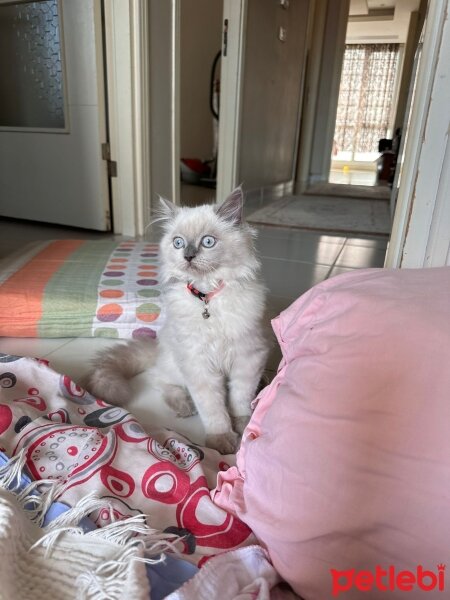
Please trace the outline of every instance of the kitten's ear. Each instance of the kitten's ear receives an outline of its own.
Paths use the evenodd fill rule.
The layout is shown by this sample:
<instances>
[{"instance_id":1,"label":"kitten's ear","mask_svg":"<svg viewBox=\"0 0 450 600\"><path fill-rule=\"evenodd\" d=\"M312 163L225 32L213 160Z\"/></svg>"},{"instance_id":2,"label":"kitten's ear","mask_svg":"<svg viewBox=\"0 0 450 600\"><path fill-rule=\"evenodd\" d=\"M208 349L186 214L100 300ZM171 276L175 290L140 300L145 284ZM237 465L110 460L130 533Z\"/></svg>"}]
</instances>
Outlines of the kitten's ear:
<instances>
[{"instance_id":1,"label":"kitten's ear","mask_svg":"<svg viewBox=\"0 0 450 600\"><path fill-rule=\"evenodd\" d=\"M243 202L243 193L242 186L239 186L231 192L231 193L225 200L216 210L217 215L224 220L235 224L239 224L242 222Z\"/></svg>"},{"instance_id":2,"label":"kitten's ear","mask_svg":"<svg viewBox=\"0 0 450 600\"><path fill-rule=\"evenodd\" d=\"M162 220L169 220L173 219L180 209L171 201L166 199L161 196L158 196L159 200L159 206L156 212L158 213Z\"/></svg>"}]
</instances>

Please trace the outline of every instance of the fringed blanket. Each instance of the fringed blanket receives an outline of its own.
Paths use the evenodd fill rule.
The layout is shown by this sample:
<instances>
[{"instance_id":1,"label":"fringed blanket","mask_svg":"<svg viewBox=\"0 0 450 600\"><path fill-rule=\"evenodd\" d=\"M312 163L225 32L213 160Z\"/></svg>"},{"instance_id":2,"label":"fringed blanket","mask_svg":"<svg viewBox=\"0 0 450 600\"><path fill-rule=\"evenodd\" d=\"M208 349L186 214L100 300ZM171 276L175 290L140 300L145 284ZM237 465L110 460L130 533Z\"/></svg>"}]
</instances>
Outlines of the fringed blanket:
<instances>
[{"instance_id":1,"label":"fringed blanket","mask_svg":"<svg viewBox=\"0 0 450 600\"><path fill-rule=\"evenodd\" d=\"M0 467L0 599L5 600L105 600L207 600L218 598L225 600L293 600L296 596L280 584L280 579L267 558L267 554L261 547L253 545L222 554L209 561L205 568L193 576L185 567L194 568L183 561L170 559L162 553L171 545L167 537L151 530L145 523L141 514L98 529L80 519L86 512L102 502L92 495L79 502L75 507L59 514L44 527L40 527L46 505L54 485L41 495L33 483L20 487L20 460L14 459L4 467Z\"/></svg>"},{"instance_id":2,"label":"fringed blanket","mask_svg":"<svg viewBox=\"0 0 450 600\"><path fill-rule=\"evenodd\" d=\"M218 471L227 469L234 460L234 456L223 457L215 451L197 446L178 434L164 429L145 431L131 414L122 408L109 405L75 385L68 377L55 372L43 361L0 354L0 447L10 458L22 453L23 460L32 479L54 482L53 498L72 506L94 491L103 502L103 507L92 511L90 516L99 528L119 520L143 514L148 527L176 536L176 548L193 563L201 565L213 555L255 543L255 537L243 522L216 506L211 500L210 491L215 485Z\"/></svg>"},{"instance_id":3,"label":"fringed blanket","mask_svg":"<svg viewBox=\"0 0 450 600\"><path fill-rule=\"evenodd\" d=\"M57 519L43 529L30 518L28 507L36 504L19 495L7 490L0 478L0 598L7 600L44 600L49 598L56 600L76 599L117 600L125 598L136 600L150 600L150 586L146 574L144 553L146 544L135 536L145 528L143 523L127 522L118 530L99 529L84 533L77 525L76 515L67 513L62 515L63 521Z\"/></svg>"}]
</instances>

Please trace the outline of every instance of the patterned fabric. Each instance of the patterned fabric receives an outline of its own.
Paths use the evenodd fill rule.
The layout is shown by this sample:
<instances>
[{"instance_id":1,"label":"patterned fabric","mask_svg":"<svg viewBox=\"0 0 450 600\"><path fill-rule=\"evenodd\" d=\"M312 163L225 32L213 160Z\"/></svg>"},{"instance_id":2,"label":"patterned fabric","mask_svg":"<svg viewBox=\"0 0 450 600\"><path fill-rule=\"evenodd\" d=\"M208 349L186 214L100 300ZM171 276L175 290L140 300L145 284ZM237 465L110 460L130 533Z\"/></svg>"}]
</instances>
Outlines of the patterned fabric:
<instances>
[{"instance_id":1,"label":"patterned fabric","mask_svg":"<svg viewBox=\"0 0 450 600\"><path fill-rule=\"evenodd\" d=\"M0 354L0 450L12 457L25 449L28 469L33 479L51 479L62 485L57 499L72 506L92 491L111 503L111 509L100 510L90 516L100 528L115 519L121 519L144 513L150 527L173 534L184 536L178 547L192 563L201 565L211 555L256 542L254 536L245 524L213 503L209 493L216 483L218 471L225 470L234 463L234 456L223 457L214 450L199 447L181 436L163 428L146 432L129 412L95 398L72 382L68 377L52 371L45 361Z\"/></svg>"},{"instance_id":2,"label":"patterned fabric","mask_svg":"<svg viewBox=\"0 0 450 600\"><path fill-rule=\"evenodd\" d=\"M159 266L157 245L144 242L123 241L119 243L113 241L59 240L39 244L29 253L4 265L0 272L0 335L15 337L89 337L93 336L123 338L147 336L155 337L163 322L158 275Z\"/></svg>"}]
</instances>

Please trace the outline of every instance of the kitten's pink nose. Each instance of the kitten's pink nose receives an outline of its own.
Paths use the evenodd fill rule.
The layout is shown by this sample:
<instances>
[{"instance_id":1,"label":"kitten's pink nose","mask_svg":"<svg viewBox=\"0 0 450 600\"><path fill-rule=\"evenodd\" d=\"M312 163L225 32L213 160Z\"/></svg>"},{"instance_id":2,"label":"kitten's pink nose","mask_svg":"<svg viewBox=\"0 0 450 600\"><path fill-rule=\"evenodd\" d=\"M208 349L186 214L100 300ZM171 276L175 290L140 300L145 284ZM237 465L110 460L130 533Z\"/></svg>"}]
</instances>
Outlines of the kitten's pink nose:
<instances>
[{"instance_id":1,"label":"kitten's pink nose","mask_svg":"<svg viewBox=\"0 0 450 600\"><path fill-rule=\"evenodd\" d=\"M184 258L190 263L194 257L193 255L185 255Z\"/></svg>"}]
</instances>

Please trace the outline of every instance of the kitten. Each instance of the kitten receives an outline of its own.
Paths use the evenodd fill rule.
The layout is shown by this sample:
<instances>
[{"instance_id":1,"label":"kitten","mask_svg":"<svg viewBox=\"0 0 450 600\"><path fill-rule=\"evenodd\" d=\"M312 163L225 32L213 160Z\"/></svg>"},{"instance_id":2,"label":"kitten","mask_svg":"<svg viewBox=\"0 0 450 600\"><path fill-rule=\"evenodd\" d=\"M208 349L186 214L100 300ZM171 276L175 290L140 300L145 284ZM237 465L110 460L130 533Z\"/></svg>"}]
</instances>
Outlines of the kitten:
<instances>
[{"instance_id":1,"label":"kitten","mask_svg":"<svg viewBox=\"0 0 450 600\"><path fill-rule=\"evenodd\" d=\"M165 295L166 319L157 343L150 341L131 342L117 347L96 361L96 369L90 377L90 389L99 397L118 403L129 395L125 380L143 370L151 368L153 384L179 416L187 417L198 411L206 432L206 445L226 454L234 452L251 413L250 403L254 397L266 360L269 347L261 329L266 290L257 278L260 267L253 244L254 231L242 220L243 197L241 188L237 188L220 206L179 207L161 198L161 220L164 232L160 245L161 271Z\"/></svg>"}]
</instances>

